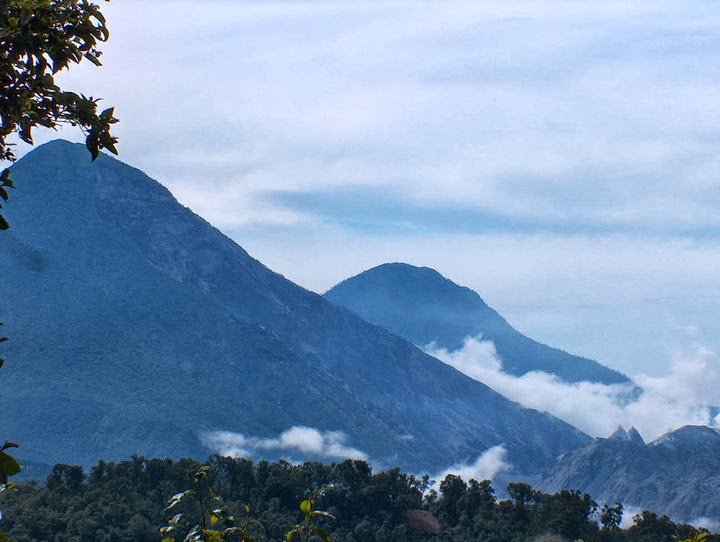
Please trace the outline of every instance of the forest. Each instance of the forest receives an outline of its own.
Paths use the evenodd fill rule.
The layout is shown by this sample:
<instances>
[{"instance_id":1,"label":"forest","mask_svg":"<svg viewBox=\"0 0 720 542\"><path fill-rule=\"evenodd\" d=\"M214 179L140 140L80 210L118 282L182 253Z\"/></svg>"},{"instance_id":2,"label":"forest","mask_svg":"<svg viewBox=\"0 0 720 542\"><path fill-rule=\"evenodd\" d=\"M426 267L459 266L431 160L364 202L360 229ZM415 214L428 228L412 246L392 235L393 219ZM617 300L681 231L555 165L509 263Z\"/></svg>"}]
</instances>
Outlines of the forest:
<instances>
[{"instance_id":1,"label":"forest","mask_svg":"<svg viewBox=\"0 0 720 542\"><path fill-rule=\"evenodd\" d=\"M99 462L87 474L81 466L56 464L44 484L26 483L2 494L0 527L13 541L104 542L183 540L203 518L221 534L220 520L234 514L235 524L247 526L247 536L270 541L307 539L287 533L304 520L300 505L311 500L315 509L324 511L315 519L317 526L338 542L467 541L500 542L580 540L587 542L667 542L685 540L720 542L720 536L648 511L635 515L629 528L620 527L624 508L618 503L598 505L590 496L574 490L550 494L540 492L525 483L509 483L506 499L498 499L490 481L465 480L449 474L435 486L428 476L418 477L395 468L376 472L364 461L350 460L329 464L314 462L295 464L213 456L203 464L195 460L148 459L137 456L124 462ZM238 529L234 541L243 539ZM307 540L323 539L314 535Z\"/></svg>"}]
</instances>

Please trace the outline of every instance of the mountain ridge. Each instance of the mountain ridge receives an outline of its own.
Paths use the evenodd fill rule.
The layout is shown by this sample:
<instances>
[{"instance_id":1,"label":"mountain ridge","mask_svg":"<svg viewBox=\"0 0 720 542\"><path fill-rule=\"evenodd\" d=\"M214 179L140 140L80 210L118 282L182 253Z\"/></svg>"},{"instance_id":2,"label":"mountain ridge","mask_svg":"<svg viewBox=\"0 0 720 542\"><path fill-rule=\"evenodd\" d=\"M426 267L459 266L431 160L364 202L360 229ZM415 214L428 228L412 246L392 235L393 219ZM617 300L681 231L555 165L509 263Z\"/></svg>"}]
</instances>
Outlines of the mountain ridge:
<instances>
[{"instance_id":1,"label":"mountain ridge","mask_svg":"<svg viewBox=\"0 0 720 542\"><path fill-rule=\"evenodd\" d=\"M421 347L433 346L451 351L460 350L467 338L480 338L493 342L505 372L517 376L536 370L554 374L567 382L591 381L606 384L631 383L626 376L593 360L573 355L556 348L549 347L523 335L509 324L499 313L487 305L476 291L456 284L433 269L395 262L380 265L362 272L339 283L324 294L326 299L352 310L368 321L384 327Z\"/></svg>"},{"instance_id":2,"label":"mountain ridge","mask_svg":"<svg viewBox=\"0 0 720 542\"><path fill-rule=\"evenodd\" d=\"M14 228L0 239L0 254L7 294L0 301L0 313L8 323L7 364L3 376L16 395L0 397L5 430L24 444L23 454L32 461L93 463L98 458L114 459L133 454L201 457L213 451L197 435L206 430L224 430L254 438L274 438L292 426L307 426L322 431L343 431L348 445L361 450L378 462L416 470L432 470L472 459L493 446L504 445L517 472L536 472L551 465L557 455L588 442L588 436L549 415L525 409L430 357L400 338L369 323L272 272L211 225L175 201L170 192L138 170L104 155L92 164L83 147L58 140L39 147L12 167L18 188L6 210Z\"/></svg>"},{"instance_id":3,"label":"mountain ridge","mask_svg":"<svg viewBox=\"0 0 720 542\"><path fill-rule=\"evenodd\" d=\"M596 501L607 503L621 502L628 508L650 509L680 521L693 521L699 518L720 518L720 498L716 492L720 481L720 431L704 426L687 426L669 432L650 443L645 443L636 430L625 431L621 428L608 438L598 438L586 446L565 454L545 478L538 488L545 491L573 488L591 494Z\"/></svg>"}]
</instances>

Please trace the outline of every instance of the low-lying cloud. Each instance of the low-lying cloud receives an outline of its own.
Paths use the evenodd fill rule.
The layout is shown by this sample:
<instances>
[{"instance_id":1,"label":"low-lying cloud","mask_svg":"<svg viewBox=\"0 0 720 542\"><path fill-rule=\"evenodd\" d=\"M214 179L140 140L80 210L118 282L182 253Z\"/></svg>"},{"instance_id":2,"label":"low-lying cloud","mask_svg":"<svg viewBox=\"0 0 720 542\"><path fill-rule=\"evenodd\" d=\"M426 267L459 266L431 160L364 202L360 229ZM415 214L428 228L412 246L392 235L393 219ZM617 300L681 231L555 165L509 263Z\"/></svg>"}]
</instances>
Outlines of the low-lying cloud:
<instances>
[{"instance_id":1,"label":"low-lying cloud","mask_svg":"<svg viewBox=\"0 0 720 542\"><path fill-rule=\"evenodd\" d=\"M276 451L290 453L297 453L332 459L349 459L367 460L368 456L363 452L345 444L347 438L344 433L337 431L320 431L314 428L303 426L294 426L274 438L262 438L229 431L216 431L204 433L201 438L207 446L223 456L242 457L252 457L263 451Z\"/></svg>"},{"instance_id":2,"label":"low-lying cloud","mask_svg":"<svg viewBox=\"0 0 720 542\"><path fill-rule=\"evenodd\" d=\"M441 349L428 348L428 353L475 379L484 383L505 396L527 407L546 411L596 437L606 437L620 425L627 427L634 426L648 442L667 432L687 424L720 426L720 415L713 416L712 405L720 405L720 360L713 351L701 347L675 359L668 374L660 377L637 375L633 380L644 390L637 399L628 401L633 386L629 384L607 385L589 382L567 383L555 376L544 372L531 372L519 377L504 373L493 343L477 338L467 338L462 349L451 352Z\"/></svg>"},{"instance_id":3,"label":"low-lying cloud","mask_svg":"<svg viewBox=\"0 0 720 542\"><path fill-rule=\"evenodd\" d=\"M479 481L487 479L492 479L499 473L509 470L511 466L506 460L507 451L501 444L488 449L479 456L473 463L467 464L458 464L447 468L439 473L435 474L432 478L438 483L444 479L449 474L459 475L466 482L472 479Z\"/></svg>"}]
</instances>

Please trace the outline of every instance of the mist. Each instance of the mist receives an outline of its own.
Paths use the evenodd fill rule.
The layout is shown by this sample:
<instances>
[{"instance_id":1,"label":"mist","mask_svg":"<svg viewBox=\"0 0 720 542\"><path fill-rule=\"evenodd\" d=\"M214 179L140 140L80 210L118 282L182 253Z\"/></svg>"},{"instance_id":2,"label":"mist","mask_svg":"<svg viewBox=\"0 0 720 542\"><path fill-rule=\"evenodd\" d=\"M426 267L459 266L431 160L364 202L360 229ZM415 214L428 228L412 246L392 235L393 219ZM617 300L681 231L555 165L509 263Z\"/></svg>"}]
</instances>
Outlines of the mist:
<instances>
[{"instance_id":1,"label":"mist","mask_svg":"<svg viewBox=\"0 0 720 542\"><path fill-rule=\"evenodd\" d=\"M431 347L425 348L428 353L476 380L481 381L503 395L527 407L548 412L595 437L607 437L619 426L635 427L647 442L684 425L699 425L720 426L720 415L713 416L713 406L720 405L720 360L715 352L701 346L675 356L668 373L659 377L637 374L632 379L643 391L636 399L632 400L633 384L607 385L589 382L568 383L551 374L540 372L531 372L519 377L505 373L493 343L477 336L465 340L463 348L452 352Z\"/></svg>"},{"instance_id":2,"label":"mist","mask_svg":"<svg viewBox=\"0 0 720 542\"><path fill-rule=\"evenodd\" d=\"M511 464L506 461L507 450L501 445L497 445L490 448L483 452L473 463L465 464L457 464L447 468L431 477L437 484L441 481L449 474L459 475L466 483L471 479L479 481L488 479L491 480L499 473L510 470Z\"/></svg>"},{"instance_id":3,"label":"mist","mask_svg":"<svg viewBox=\"0 0 720 542\"><path fill-rule=\"evenodd\" d=\"M348 459L367 460L368 456L364 452L345 445L346 435L338 431L321 431L314 428L303 426L294 426L274 438L262 438L229 431L215 431L203 433L201 437L203 443L215 452L223 456L238 457L252 457L263 451L278 451L290 454L311 455L331 459Z\"/></svg>"}]
</instances>

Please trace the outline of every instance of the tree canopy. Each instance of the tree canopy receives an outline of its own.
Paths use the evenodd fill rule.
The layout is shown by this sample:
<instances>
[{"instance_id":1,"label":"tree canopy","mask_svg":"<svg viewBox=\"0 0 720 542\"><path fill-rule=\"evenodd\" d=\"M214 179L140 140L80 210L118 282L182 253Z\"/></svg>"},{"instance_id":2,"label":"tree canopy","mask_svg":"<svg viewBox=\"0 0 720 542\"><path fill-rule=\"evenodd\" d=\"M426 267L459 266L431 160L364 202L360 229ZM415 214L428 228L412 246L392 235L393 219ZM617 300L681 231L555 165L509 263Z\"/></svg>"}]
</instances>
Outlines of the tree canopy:
<instances>
[{"instance_id":1,"label":"tree canopy","mask_svg":"<svg viewBox=\"0 0 720 542\"><path fill-rule=\"evenodd\" d=\"M188 532L191 536L185 540L252 540L248 534L266 541L333 540L340 542L510 542L576 540L587 542L669 542L688 541L720 542L719 536L646 510L634 516L630 527L621 527L622 504L598 508L589 495L567 490L552 494L544 493L525 483L513 483L507 488L509 497L498 501L490 481L465 480L453 474L439 482L439 492L427 492L429 480L393 469L375 472L366 462L349 460L331 464L308 462L294 465L285 461L273 462L213 456L203 466L196 460L147 459L137 456L123 462L100 462L87 473L79 466L55 464L44 485L22 484L3 501L4 525L14 542L49 540L61 542L158 542L160 529L167 540L180 540Z\"/></svg>"},{"instance_id":2,"label":"tree canopy","mask_svg":"<svg viewBox=\"0 0 720 542\"><path fill-rule=\"evenodd\" d=\"M98 111L98 99L62 89L55 83L55 77L59 72L85 60L99 67L102 53L97 46L109 38L109 32L99 6L84 0L0 0L0 160L13 161L17 158L8 139L13 133L26 143L33 144L33 131L35 127L55 128L62 123L80 127L86 135L86 145L94 160L104 148L117 155L116 139L111 133L111 125L117 122L113 107ZM13 188L7 168L0 176L0 199L8 201L8 188ZM0 213L0 229L6 229L10 226Z\"/></svg>"}]
</instances>

